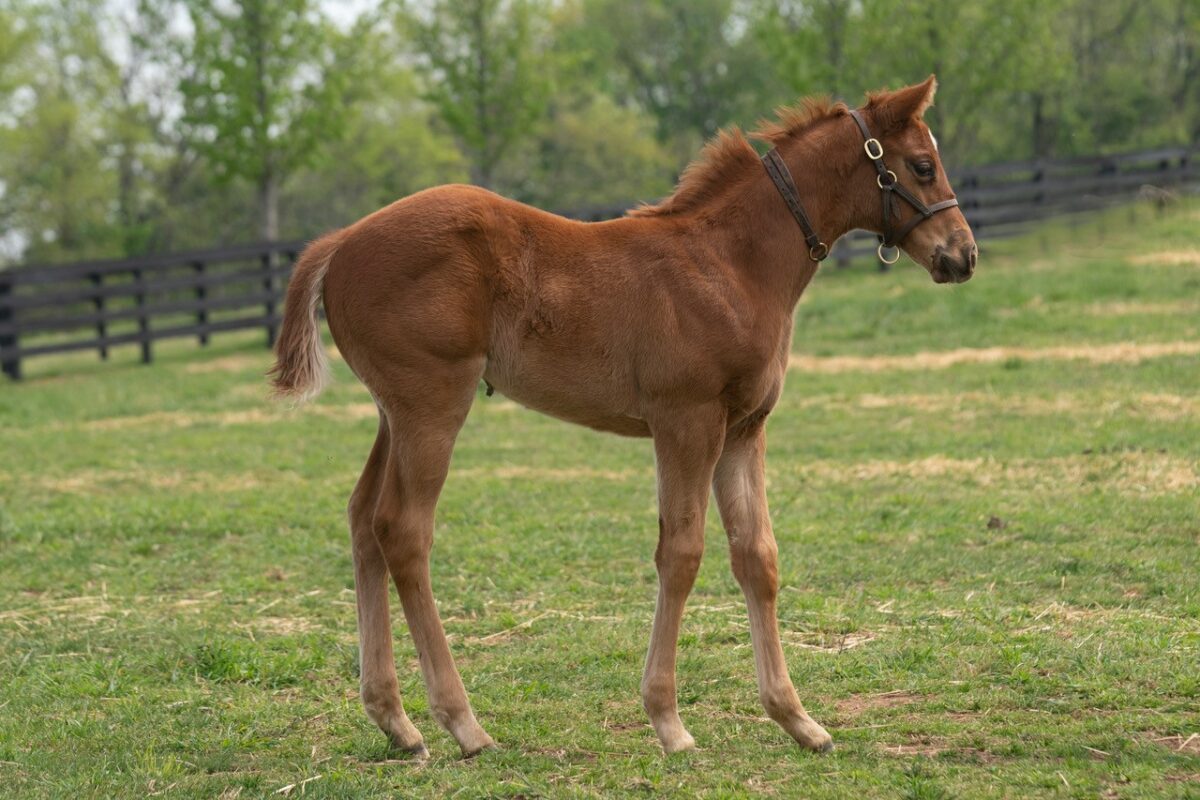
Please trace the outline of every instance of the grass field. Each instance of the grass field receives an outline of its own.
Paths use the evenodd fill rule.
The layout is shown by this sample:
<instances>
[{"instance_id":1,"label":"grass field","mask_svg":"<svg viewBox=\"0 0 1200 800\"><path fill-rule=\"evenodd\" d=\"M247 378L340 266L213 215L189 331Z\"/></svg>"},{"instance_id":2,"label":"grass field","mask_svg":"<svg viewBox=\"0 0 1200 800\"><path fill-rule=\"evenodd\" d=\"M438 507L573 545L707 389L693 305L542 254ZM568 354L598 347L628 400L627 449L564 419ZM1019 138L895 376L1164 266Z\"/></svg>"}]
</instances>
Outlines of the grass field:
<instances>
[{"instance_id":1,"label":"grass field","mask_svg":"<svg viewBox=\"0 0 1200 800\"><path fill-rule=\"evenodd\" d=\"M313 407L292 411L264 401L268 355L258 338L221 337L205 352L186 342L163 347L157 364L143 368L128 349L103 366L90 357L30 362L28 381L0 386L0 795L15 797L424 797L759 796L829 798L1200 797L1200 236L1200 209L1118 211L1074 229L1064 224L987 249L972 283L940 288L908 261L890 273L824 270L797 311L794 369L770 425L769 491L781 554L781 622L792 675L811 713L832 732L839 749L827 758L800 752L758 708L744 604L729 571L716 511L710 511L707 557L685 618L679 666L681 712L700 749L666 759L639 706L638 687L655 595L656 516L651 446L570 427L482 393L461 436L440 510L433 569L441 610L478 717L503 746L467 762L431 718L402 617L396 620L401 691L433 754L424 765L393 759L358 705L355 622L344 505L375 434L374 406L340 362L334 387Z\"/></svg>"}]
</instances>

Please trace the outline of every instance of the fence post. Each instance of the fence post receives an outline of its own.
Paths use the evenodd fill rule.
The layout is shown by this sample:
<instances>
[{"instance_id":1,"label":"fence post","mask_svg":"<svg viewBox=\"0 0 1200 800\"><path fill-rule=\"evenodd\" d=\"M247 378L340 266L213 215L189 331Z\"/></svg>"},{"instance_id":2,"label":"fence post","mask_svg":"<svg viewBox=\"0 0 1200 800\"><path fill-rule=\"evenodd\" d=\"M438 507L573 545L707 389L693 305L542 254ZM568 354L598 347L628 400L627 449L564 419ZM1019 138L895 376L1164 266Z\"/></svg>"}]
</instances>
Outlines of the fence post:
<instances>
[{"instance_id":1,"label":"fence post","mask_svg":"<svg viewBox=\"0 0 1200 800\"><path fill-rule=\"evenodd\" d=\"M14 317L14 310L8 305L13 293L13 278L0 271L0 324L12 324ZM4 356L0 369L13 380L19 380L21 376L19 356L14 355ZM18 333L15 329L10 333L0 333L0 351L7 348L16 349L18 342Z\"/></svg>"},{"instance_id":2,"label":"fence post","mask_svg":"<svg viewBox=\"0 0 1200 800\"><path fill-rule=\"evenodd\" d=\"M275 256L274 243L270 243L261 258L264 275L262 286L270 294L264 306L266 318L267 347L274 347L277 331L274 318L276 311L276 279L272 273L276 262Z\"/></svg>"},{"instance_id":3,"label":"fence post","mask_svg":"<svg viewBox=\"0 0 1200 800\"><path fill-rule=\"evenodd\" d=\"M96 330L99 341L98 350L101 360L108 360L108 348L104 340L107 335L107 325L103 315L106 303L101 293L103 278L100 273L91 273L88 278L97 292L93 297L93 307L100 316L96 324Z\"/></svg>"},{"instance_id":4,"label":"fence post","mask_svg":"<svg viewBox=\"0 0 1200 800\"><path fill-rule=\"evenodd\" d=\"M847 239L844 235L834 246L834 250L835 262L838 269L844 269L849 267L850 263L849 248L847 244Z\"/></svg>"},{"instance_id":5,"label":"fence post","mask_svg":"<svg viewBox=\"0 0 1200 800\"><path fill-rule=\"evenodd\" d=\"M138 327L140 338L142 363L150 364L152 360L152 352L148 317L142 312L138 317ZM135 295L135 302L138 309L145 309L145 297L143 275L142 269L133 269L133 276L139 290Z\"/></svg>"},{"instance_id":6,"label":"fence post","mask_svg":"<svg viewBox=\"0 0 1200 800\"><path fill-rule=\"evenodd\" d=\"M199 305L196 315L197 325L203 327L198 336L199 345L206 346L209 342L209 335L206 329L209 320L207 304L206 265L201 260L191 263L196 276L196 284L194 295Z\"/></svg>"}]
</instances>

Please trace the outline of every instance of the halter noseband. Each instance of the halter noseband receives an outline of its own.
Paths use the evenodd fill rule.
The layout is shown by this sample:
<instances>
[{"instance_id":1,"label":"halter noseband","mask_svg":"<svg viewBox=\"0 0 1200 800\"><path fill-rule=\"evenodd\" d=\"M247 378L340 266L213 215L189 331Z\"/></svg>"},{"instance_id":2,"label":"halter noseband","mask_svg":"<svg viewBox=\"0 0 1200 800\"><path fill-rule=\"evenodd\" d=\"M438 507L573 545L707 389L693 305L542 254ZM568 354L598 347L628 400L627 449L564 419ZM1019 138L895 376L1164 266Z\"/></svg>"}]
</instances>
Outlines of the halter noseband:
<instances>
[{"instance_id":1,"label":"halter noseband","mask_svg":"<svg viewBox=\"0 0 1200 800\"><path fill-rule=\"evenodd\" d=\"M888 169L883 159L883 148L879 140L872 136L865 120L857 110L850 110L850 114L864 138L863 150L877 169L877 182L882 194L882 233L879 237L878 256L885 264L893 264L900 258L899 245L914 228L940 211L959 205L957 199L953 197L928 206L898 182L896 174ZM829 247L819 239L800 201L798 191L789 170L775 147L761 158L765 168L803 232L808 246L810 259L816 262L823 261L829 254ZM892 219L897 211L896 195L914 208L917 213L897 230L892 228ZM889 260L883 256L884 248L896 250L895 256Z\"/></svg>"}]
</instances>

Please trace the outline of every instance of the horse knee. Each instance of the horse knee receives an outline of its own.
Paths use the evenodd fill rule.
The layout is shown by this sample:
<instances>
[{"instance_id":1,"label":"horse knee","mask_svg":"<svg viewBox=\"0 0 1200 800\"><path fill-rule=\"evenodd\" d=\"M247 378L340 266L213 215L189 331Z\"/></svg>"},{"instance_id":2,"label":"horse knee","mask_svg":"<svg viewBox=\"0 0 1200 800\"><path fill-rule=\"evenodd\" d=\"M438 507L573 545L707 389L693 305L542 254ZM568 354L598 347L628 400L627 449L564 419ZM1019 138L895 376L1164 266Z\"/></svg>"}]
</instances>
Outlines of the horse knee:
<instances>
[{"instance_id":1,"label":"horse knee","mask_svg":"<svg viewBox=\"0 0 1200 800\"><path fill-rule=\"evenodd\" d=\"M372 520L372 530L379 545L394 573L399 578L405 568L411 566L418 567L423 566L427 559L432 546L432 533L421 522L402 512L377 511Z\"/></svg>"},{"instance_id":2,"label":"horse knee","mask_svg":"<svg viewBox=\"0 0 1200 800\"><path fill-rule=\"evenodd\" d=\"M701 563L704 550L703 523L704 517L702 510L690 509L667 517L659 516L659 540L655 555L655 562L660 574L667 572L677 572L684 575L695 575Z\"/></svg>"},{"instance_id":3,"label":"horse knee","mask_svg":"<svg viewBox=\"0 0 1200 800\"><path fill-rule=\"evenodd\" d=\"M735 577L743 588L748 588L765 595L774 596L778 590L778 569L777 565L778 549L772 538L755 537L747 541L734 543L731 549L731 557L732 567Z\"/></svg>"},{"instance_id":4,"label":"horse knee","mask_svg":"<svg viewBox=\"0 0 1200 800\"><path fill-rule=\"evenodd\" d=\"M365 537L368 541L373 534L373 524L374 512L373 505L370 501L374 498L367 497L357 491L352 496L347 507L347 515L353 543L357 545L363 542Z\"/></svg>"}]
</instances>

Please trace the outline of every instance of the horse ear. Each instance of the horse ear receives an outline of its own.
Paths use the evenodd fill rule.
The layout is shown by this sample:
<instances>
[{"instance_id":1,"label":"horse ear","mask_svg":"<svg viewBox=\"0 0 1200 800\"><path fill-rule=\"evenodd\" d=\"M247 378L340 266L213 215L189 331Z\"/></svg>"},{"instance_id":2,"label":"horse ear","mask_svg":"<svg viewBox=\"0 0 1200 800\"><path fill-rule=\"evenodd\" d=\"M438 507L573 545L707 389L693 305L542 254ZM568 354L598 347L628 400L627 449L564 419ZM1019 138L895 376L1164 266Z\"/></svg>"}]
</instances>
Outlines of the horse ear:
<instances>
[{"instance_id":1,"label":"horse ear","mask_svg":"<svg viewBox=\"0 0 1200 800\"><path fill-rule=\"evenodd\" d=\"M881 92L870 96L868 106L874 117L885 131L902 127L912 120L920 119L925 111L933 102L937 87L936 76L931 74L925 81L891 92Z\"/></svg>"}]
</instances>

